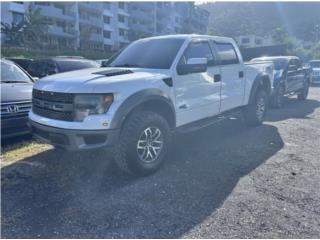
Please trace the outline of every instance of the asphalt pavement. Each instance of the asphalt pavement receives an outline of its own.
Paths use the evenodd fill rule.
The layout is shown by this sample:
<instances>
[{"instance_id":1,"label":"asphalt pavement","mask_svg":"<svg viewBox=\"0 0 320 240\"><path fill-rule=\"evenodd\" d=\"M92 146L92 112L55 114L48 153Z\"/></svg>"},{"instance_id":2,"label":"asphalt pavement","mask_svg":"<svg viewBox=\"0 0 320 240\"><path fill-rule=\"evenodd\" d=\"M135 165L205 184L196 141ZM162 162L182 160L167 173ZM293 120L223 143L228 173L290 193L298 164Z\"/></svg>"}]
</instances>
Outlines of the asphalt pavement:
<instances>
[{"instance_id":1,"label":"asphalt pavement","mask_svg":"<svg viewBox=\"0 0 320 240\"><path fill-rule=\"evenodd\" d=\"M100 151L81 153L67 153L61 150L51 149L1 168L1 224L2 238L191 238L320 238L320 86L311 87L309 98L304 101L298 101L295 97L287 99L283 109L270 109L267 120L261 127L252 128L246 127L240 119L230 119L196 132L176 136L170 153L163 168L153 175L142 178L131 177L121 174L114 165L108 152Z\"/></svg>"}]
</instances>

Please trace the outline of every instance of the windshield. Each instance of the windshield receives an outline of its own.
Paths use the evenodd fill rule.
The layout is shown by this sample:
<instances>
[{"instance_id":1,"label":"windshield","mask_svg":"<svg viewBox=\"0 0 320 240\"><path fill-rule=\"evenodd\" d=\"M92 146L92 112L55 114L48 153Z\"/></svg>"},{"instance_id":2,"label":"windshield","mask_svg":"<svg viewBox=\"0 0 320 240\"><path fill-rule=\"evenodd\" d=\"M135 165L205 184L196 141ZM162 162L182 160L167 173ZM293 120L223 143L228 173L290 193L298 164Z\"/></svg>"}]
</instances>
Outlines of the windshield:
<instances>
[{"instance_id":1,"label":"windshield","mask_svg":"<svg viewBox=\"0 0 320 240\"><path fill-rule=\"evenodd\" d=\"M312 68L320 68L320 61L313 61L315 62L310 62L311 69Z\"/></svg>"},{"instance_id":2,"label":"windshield","mask_svg":"<svg viewBox=\"0 0 320 240\"><path fill-rule=\"evenodd\" d=\"M110 64L110 66L115 67L133 67L144 68L165 69L169 69L173 63L174 59L183 43L185 39L146 39L135 42L131 44L118 55Z\"/></svg>"},{"instance_id":3,"label":"windshield","mask_svg":"<svg viewBox=\"0 0 320 240\"><path fill-rule=\"evenodd\" d=\"M1 62L1 82L10 83L21 83L19 82L26 83L32 83L31 79L23 72L20 68L13 64L9 64L4 62Z\"/></svg>"}]
</instances>

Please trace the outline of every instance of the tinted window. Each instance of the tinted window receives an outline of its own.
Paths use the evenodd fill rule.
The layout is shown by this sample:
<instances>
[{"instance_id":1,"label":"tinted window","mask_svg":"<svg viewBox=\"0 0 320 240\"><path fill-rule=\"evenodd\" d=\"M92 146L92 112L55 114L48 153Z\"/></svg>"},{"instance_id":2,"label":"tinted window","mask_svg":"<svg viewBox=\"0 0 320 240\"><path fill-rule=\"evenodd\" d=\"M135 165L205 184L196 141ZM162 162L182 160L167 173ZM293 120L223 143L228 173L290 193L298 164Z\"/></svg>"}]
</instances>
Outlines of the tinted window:
<instances>
[{"instance_id":1,"label":"tinted window","mask_svg":"<svg viewBox=\"0 0 320 240\"><path fill-rule=\"evenodd\" d=\"M13 64L8 64L4 62L1 62L1 82L32 82L30 78L18 67Z\"/></svg>"},{"instance_id":2,"label":"tinted window","mask_svg":"<svg viewBox=\"0 0 320 240\"><path fill-rule=\"evenodd\" d=\"M144 39L131 44L120 53L110 64L110 66L117 67L138 67L145 68L164 69L168 69L170 68L175 57L181 46L184 41L183 39Z\"/></svg>"},{"instance_id":3,"label":"tinted window","mask_svg":"<svg viewBox=\"0 0 320 240\"><path fill-rule=\"evenodd\" d=\"M63 72L77 70L81 69L90 68L99 67L99 64L94 61L82 60L60 60L56 62L59 68L60 72Z\"/></svg>"},{"instance_id":4,"label":"tinted window","mask_svg":"<svg viewBox=\"0 0 320 240\"><path fill-rule=\"evenodd\" d=\"M313 68L320 68L320 61L313 61L315 62L310 62L310 66Z\"/></svg>"},{"instance_id":5,"label":"tinted window","mask_svg":"<svg viewBox=\"0 0 320 240\"><path fill-rule=\"evenodd\" d=\"M180 64L186 64L189 58L207 58L208 62L208 65L212 65L214 62L214 58L208 42L193 42L195 43L191 43L186 50L179 63Z\"/></svg>"},{"instance_id":6,"label":"tinted window","mask_svg":"<svg viewBox=\"0 0 320 240\"><path fill-rule=\"evenodd\" d=\"M228 43L215 43L222 65L234 64L238 64L239 62L237 55L234 48L232 44Z\"/></svg>"},{"instance_id":7,"label":"tinted window","mask_svg":"<svg viewBox=\"0 0 320 240\"><path fill-rule=\"evenodd\" d=\"M33 76L40 78L57 73L58 73L58 70L54 62L53 61L45 60L37 60L30 64L28 68L28 72Z\"/></svg>"}]
</instances>

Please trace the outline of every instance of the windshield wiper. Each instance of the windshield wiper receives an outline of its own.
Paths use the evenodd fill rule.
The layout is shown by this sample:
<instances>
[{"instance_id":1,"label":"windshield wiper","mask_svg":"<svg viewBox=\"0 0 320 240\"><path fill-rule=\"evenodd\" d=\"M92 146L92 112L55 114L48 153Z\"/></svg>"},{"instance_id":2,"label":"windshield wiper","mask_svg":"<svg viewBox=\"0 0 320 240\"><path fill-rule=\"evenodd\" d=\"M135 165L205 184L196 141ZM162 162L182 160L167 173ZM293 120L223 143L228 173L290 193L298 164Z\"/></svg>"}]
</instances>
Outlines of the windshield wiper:
<instances>
[{"instance_id":1,"label":"windshield wiper","mask_svg":"<svg viewBox=\"0 0 320 240\"><path fill-rule=\"evenodd\" d=\"M114 67L142 67L140 65L136 64L131 64L125 63L127 64L121 64L113 66Z\"/></svg>"},{"instance_id":2,"label":"windshield wiper","mask_svg":"<svg viewBox=\"0 0 320 240\"><path fill-rule=\"evenodd\" d=\"M23 81L9 80L1 80L1 83L30 83L27 81Z\"/></svg>"}]
</instances>

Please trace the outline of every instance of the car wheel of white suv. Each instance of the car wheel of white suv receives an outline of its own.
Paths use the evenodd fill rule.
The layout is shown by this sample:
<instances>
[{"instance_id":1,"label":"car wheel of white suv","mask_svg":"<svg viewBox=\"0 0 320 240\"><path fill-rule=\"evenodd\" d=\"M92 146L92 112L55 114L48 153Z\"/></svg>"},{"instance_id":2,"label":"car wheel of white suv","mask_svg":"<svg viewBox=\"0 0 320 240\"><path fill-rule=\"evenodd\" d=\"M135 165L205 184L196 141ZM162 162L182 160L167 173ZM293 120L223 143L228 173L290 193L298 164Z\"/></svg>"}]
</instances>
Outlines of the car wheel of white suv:
<instances>
[{"instance_id":1,"label":"car wheel of white suv","mask_svg":"<svg viewBox=\"0 0 320 240\"><path fill-rule=\"evenodd\" d=\"M167 121L160 115L156 113L147 111L138 111L131 114L124 124L122 131L121 131L119 143L114 149L114 157L119 168L127 173L138 175L147 175L152 173L159 169L165 159L166 154L167 154L171 137L171 132Z\"/></svg>"}]
</instances>

